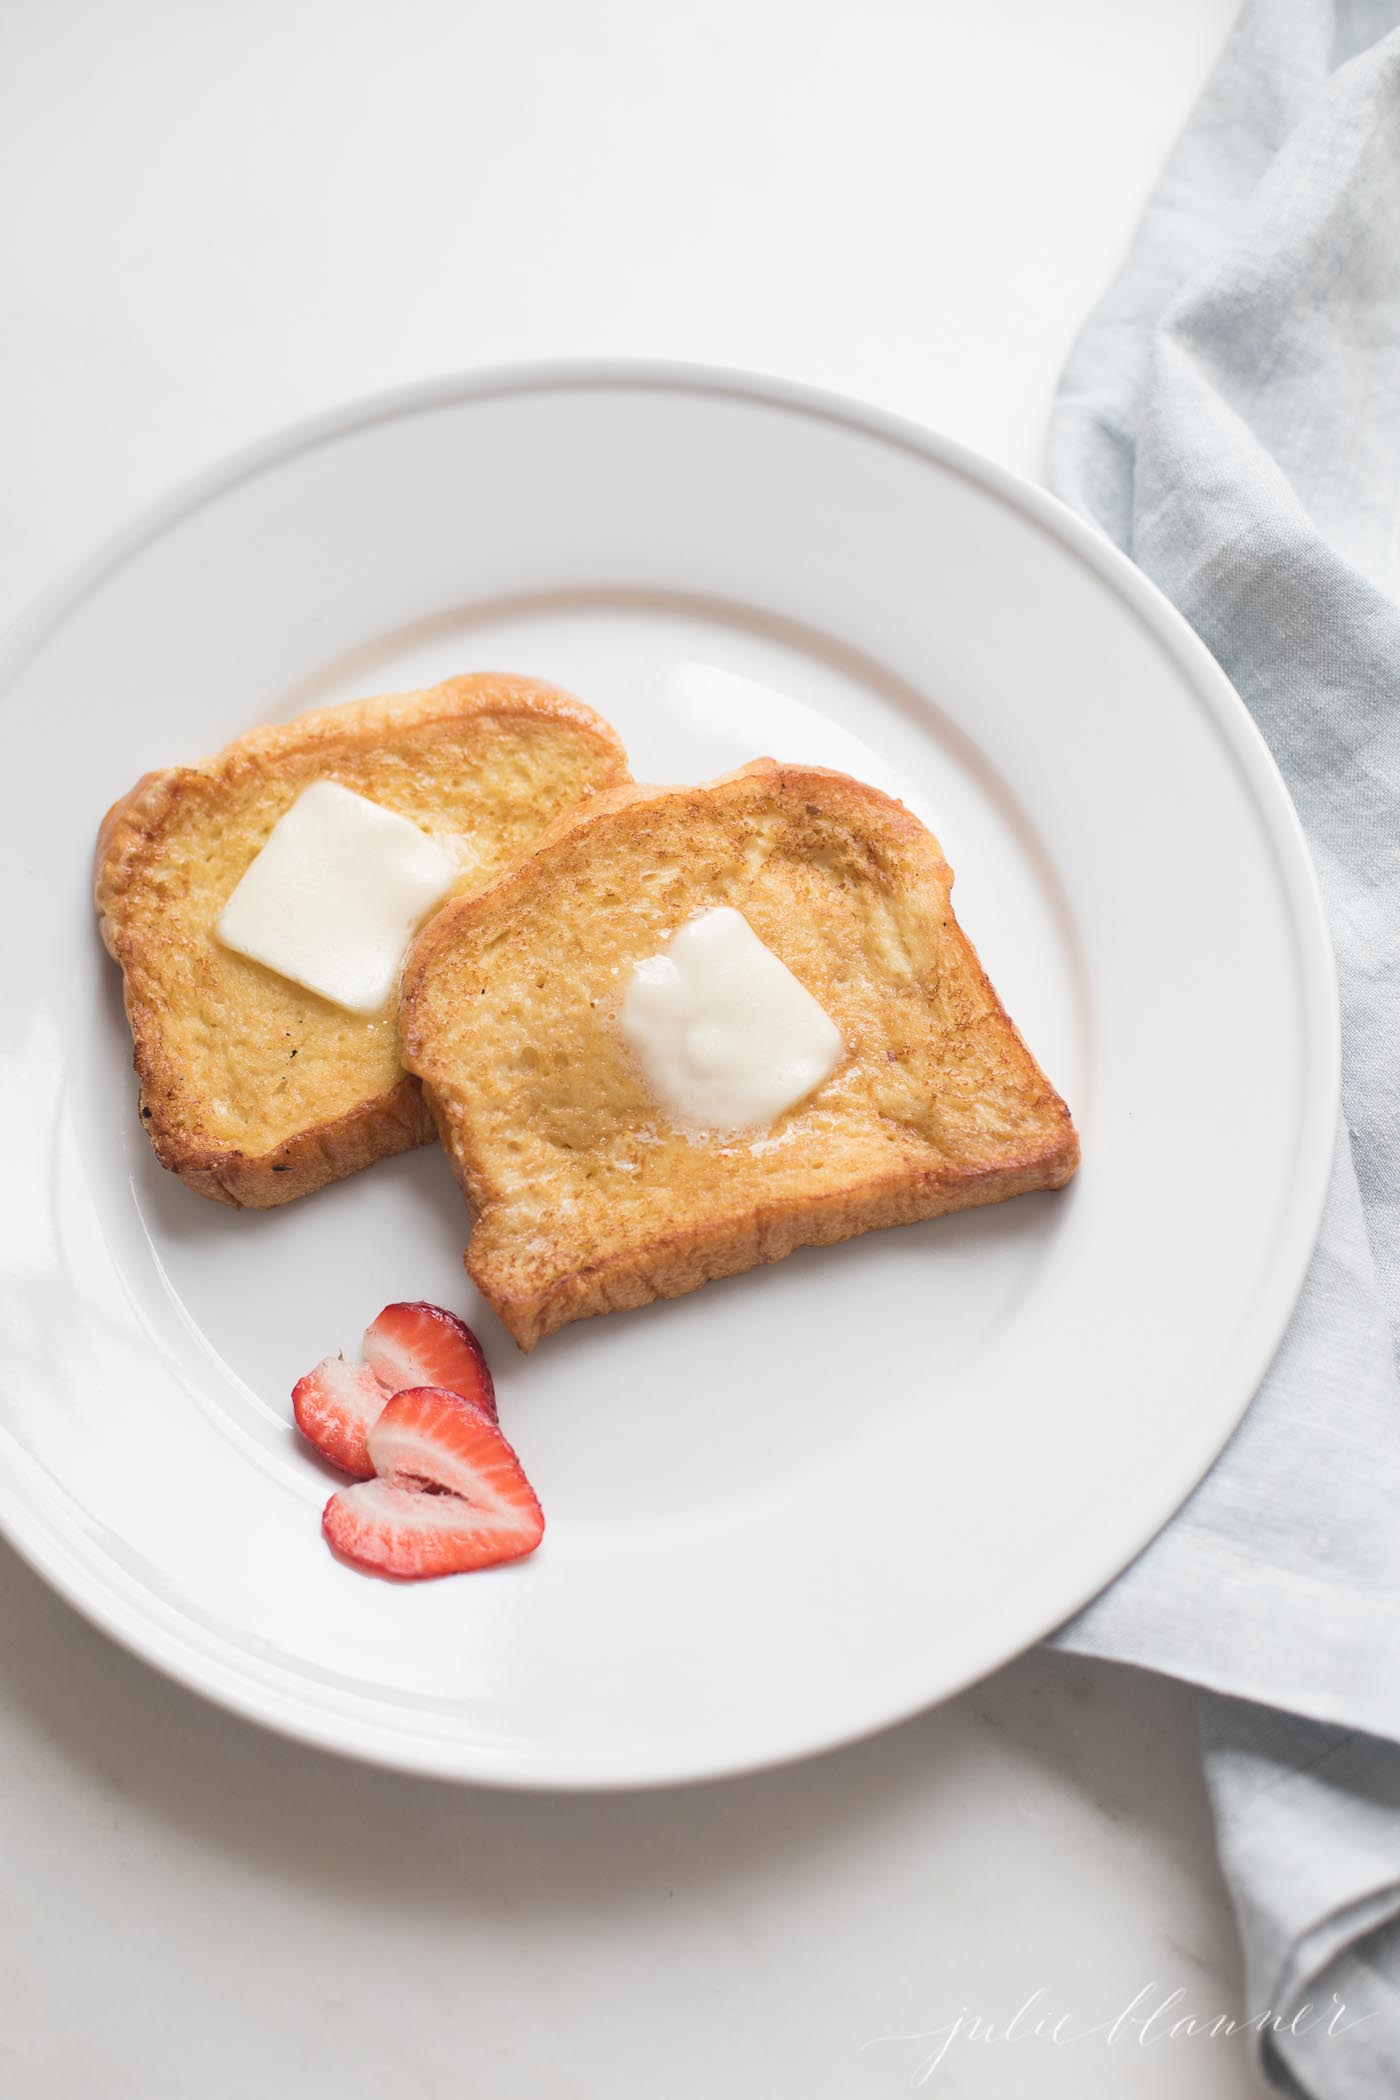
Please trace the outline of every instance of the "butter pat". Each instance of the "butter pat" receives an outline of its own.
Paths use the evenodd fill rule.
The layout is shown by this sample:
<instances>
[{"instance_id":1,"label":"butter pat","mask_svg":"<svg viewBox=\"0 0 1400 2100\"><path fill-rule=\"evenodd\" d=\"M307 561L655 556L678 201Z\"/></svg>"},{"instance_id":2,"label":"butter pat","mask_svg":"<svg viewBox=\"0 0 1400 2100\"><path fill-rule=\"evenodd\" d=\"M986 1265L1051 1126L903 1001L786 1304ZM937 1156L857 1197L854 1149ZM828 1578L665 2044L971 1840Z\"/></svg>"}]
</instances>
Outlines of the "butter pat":
<instances>
[{"instance_id":1,"label":"butter pat","mask_svg":"<svg viewBox=\"0 0 1400 2100\"><path fill-rule=\"evenodd\" d=\"M215 929L219 941L351 1012L366 1015L378 1012L392 996L406 950L423 919L449 892L457 871L447 852L413 822L331 781L319 781L306 788L281 819L229 898Z\"/></svg>"},{"instance_id":2,"label":"butter pat","mask_svg":"<svg viewBox=\"0 0 1400 2100\"><path fill-rule=\"evenodd\" d=\"M824 1009L733 908L720 907L703 911L680 928L660 954L635 964L619 1016L623 1035L639 1061L649 1090L677 1124L721 1132L768 1126L828 1078L844 1056L845 1042Z\"/></svg>"}]
</instances>

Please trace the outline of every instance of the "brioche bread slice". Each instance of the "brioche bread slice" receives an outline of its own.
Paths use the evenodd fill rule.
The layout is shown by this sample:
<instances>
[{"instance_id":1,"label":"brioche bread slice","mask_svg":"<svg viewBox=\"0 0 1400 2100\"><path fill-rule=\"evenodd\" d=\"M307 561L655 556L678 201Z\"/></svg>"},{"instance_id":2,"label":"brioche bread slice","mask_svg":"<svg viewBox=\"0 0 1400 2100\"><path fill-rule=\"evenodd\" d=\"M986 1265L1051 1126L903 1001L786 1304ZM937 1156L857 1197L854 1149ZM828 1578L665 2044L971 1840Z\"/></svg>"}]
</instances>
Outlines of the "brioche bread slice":
<instances>
[{"instance_id":1,"label":"brioche bread slice","mask_svg":"<svg viewBox=\"0 0 1400 2100\"><path fill-rule=\"evenodd\" d=\"M405 1064L418 1075L474 1219L467 1269L523 1350L573 1319L643 1304L818 1244L1066 1183L1079 1159L1072 1119L1008 1018L950 908L951 873L934 838L901 804L843 774L764 761L698 788L616 787L559 821L526 860L481 894L446 905L420 933L405 965L400 1012ZM832 1077L765 1131L700 1137L674 1128L649 1095L619 1027L619 1007L634 963L655 955L697 910L732 905L835 1020L849 1049Z\"/></svg>"},{"instance_id":2,"label":"brioche bread slice","mask_svg":"<svg viewBox=\"0 0 1400 2100\"><path fill-rule=\"evenodd\" d=\"M145 1126L160 1160L197 1192L236 1207L270 1208L432 1137L432 1122L399 1056L396 997L371 1018L348 1012L218 942L213 931L224 905L281 816L312 781L332 780L412 820L447 844L461 865L458 892L488 883L529 847L549 822L596 790L628 778L624 750L608 724L572 697L531 679L489 674L455 679L430 689L317 710L288 723L256 729L207 761L148 774L106 815L97 844L95 898L103 940L122 969Z\"/></svg>"}]
</instances>

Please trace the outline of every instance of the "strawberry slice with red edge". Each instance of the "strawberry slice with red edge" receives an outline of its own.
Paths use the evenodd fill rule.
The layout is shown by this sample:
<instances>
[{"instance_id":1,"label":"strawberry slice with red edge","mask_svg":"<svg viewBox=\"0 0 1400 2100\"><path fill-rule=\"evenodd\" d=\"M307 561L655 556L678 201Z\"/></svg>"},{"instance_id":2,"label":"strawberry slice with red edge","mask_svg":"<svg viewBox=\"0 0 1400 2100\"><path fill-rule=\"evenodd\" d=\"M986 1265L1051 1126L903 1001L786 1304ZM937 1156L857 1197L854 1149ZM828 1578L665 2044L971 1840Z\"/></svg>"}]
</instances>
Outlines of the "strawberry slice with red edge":
<instances>
[{"instance_id":1,"label":"strawberry slice with red edge","mask_svg":"<svg viewBox=\"0 0 1400 2100\"><path fill-rule=\"evenodd\" d=\"M335 1356L326 1358L296 1384L292 1394L293 1413L299 1429L329 1461L362 1481L374 1478L375 1469L367 1447L367 1434L383 1412L388 1396L369 1367Z\"/></svg>"},{"instance_id":2,"label":"strawberry slice with red edge","mask_svg":"<svg viewBox=\"0 0 1400 2100\"><path fill-rule=\"evenodd\" d=\"M492 1379L476 1336L456 1315L429 1303L396 1303L385 1308L365 1334L365 1364L329 1357L297 1383L291 1399L298 1428L332 1464L362 1480L374 1478L375 1469L364 1440L390 1396L409 1388L440 1386L461 1392L496 1421L497 1407Z\"/></svg>"},{"instance_id":3,"label":"strawberry slice with red edge","mask_svg":"<svg viewBox=\"0 0 1400 2100\"><path fill-rule=\"evenodd\" d=\"M421 1301L388 1305L366 1331L363 1344L366 1363L387 1391L396 1394L409 1389L444 1388L455 1391L483 1408L494 1422L498 1416L492 1378L477 1338L460 1318L438 1306Z\"/></svg>"},{"instance_id":4,"label":"strawberry slice with red edge","mask_svg":"<svg viewBox=\"0 0 1400 2100\"><path fill-rule=\"evenodd\" d=\"M389 1401L368 1435L367 1447L380 1477L339 1491L327 1501L322 1530L333 1549L357 1565L386 1575L416 1579L475 1570L525 1556L539 1544L544 1531L544 1515L516 1455L496 1423L481 1406L452 1389L425 1387L404 1390Z\"/></svg>"}]
</instances>

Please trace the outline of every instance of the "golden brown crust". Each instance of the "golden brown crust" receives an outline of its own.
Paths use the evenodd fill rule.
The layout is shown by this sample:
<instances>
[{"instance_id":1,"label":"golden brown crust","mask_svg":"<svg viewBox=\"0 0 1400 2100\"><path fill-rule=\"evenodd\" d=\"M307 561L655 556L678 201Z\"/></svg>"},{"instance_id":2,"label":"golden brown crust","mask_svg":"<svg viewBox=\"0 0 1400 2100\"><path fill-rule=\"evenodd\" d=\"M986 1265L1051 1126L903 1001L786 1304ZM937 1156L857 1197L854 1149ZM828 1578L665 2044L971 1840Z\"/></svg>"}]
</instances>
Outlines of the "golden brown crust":
<instances>
[{"instance_id":1,"label":"golden brown crust","mask_svg":"<svg viewBox=\"0 0 1400 2100\"><path fill-rule=\"evenodd\" d=\"M450 903L421 934L406 964L401 1011L407 1065L421 1076L444 1146L477 1221L466 1259L471 1275L523 1350L572 1320L672 1297L796 1250L1067 1183L1079 1161L1071 1117L1008 1018L950 907L951 875L936 840L902 804L843 774L762 760L698 789L617 786L556 821L527 860L476 896ZM831 1012L853 1048L847 1066L754 1145L713 1138L701 1145L664 1132L615 1036L616 985L689 913L715 902L734 903ZM572 966L586 974L586 998L561 981Z\"/></svg>"},{"instance_id":2,"label":"golden brown crust","mask_svg":"<svg viewBox=\"0 0 1400 2100\"><path fill-rule=\"evenodd\" d=\"M432 1141L436 1132L417 1081L407 1074L396 1087L331 1121L294 1135L272 1151L251 1157L231 1147L201 1146L184 1133L160 1126L153 1111L146 1126L160 1162L198 1193L234 1208L269 1209L310 1193L386 1158Z\"/></svg>"},{"instance_id":3,"label":"golden brown crust","mask_svg":"<svg viewBox=\"0 0 1400 2100\"><path fill-rule=\"evenodd\" d=\"M192 1082L180 1032L212 971L209 902L193 913L171 857L192 838L218 854L224 813L268 801L263 833L309 775L371 766L379 750L420 751L423 770L431 775L436 737L456 755L468 733L568 740L571 764L589 774L589 785L626 776L625 752L609 724L571 696L535 681L501 673L452 679L424 692L390 695L314 711L288 723L258 727L199 764L148 773L107 812L98 831L93 893L103 942L121 967L144 1125L161 1162L199 1193L234 1207L271 1208L432 1138L434 1129L417 1081L398 1066L396 1051L381 1058L379 1076L356 1092L353 1076L337 1088L333 1057L327 1054L323 1104L261 1145L217 1125L209 1085ZM282 981L278 1021L325 1013L324 1003ZM243 972L243 986L273 990L258 966L224 957L223 970ZM243 867L232 867L215 902L221 904ZM187 992L176 975L179 964L198 981ZM354 1033L354 1019L339 1018L342 1037Z\"/></svg>"},{"instance_id":4,"label":"golden brown crust","mask_svg":"<svg viewBox=\"0 0 1400 2100\"><path fill-rule=\"evenodd\" d=\"M494 1269L473 1263L470 1241L465 1255L467 1271L524 1353L566 1324L612 1311L636 1309L655 1300L679 1297L703 1285L779 1261L801 1248L827 1246L869 1231L924 1221L1021 1195L1063 1187L1078 1165L1077 1139L1072 1147L1038 1151L1017 1168L1000 1168L942 1184L936 1177L890 1176L861 1188L818 1193L658 1236L643 1256L627 1255L571 1272L540 1291L517 1292L501 1288Z\"/></svg>"}]
</instances>

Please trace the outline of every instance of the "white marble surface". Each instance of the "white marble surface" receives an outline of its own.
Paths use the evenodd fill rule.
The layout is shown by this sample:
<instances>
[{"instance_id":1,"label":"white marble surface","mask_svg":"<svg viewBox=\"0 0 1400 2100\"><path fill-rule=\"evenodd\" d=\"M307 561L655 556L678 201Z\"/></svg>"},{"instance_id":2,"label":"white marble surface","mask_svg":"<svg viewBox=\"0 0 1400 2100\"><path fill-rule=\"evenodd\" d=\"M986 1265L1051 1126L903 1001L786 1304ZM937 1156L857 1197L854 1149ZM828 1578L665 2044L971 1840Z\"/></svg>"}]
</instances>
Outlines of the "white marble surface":
<instances>
[{"instance_id":1,"label":"white marble surface","mask_svg":"<svg viewBox=\"0 0 1400 2100\"><path fill-rule=\"evenodd\" d=\"M597 351L682 356L771 369L871 397L1035 473L1053 376L1076 322L1101 284L1233 12L1232 0L865 0L709 0L704 8L635 0L122 0L6 0L0 34L0 617L8 617L66 561L174 479L264 428L359 391L464 364ZM1182 1989L1178 2012L1244 2012L1228 1905L1213 1862L1189 1694L1152 1678L1033 1655L940 1712L805 1767L683 1792L594 1800L455 1791L336 1762L228 1720L105 1643L0 1547L0 2091L11 2100L221 2100L253 2090L347 2100L403 2089L422 2099L764 2094L845 2100L922 2088L961 2098L1240 2100L1254 2090L1241 2042L1081 2033ZM953 2037L935 2069L936 2031L965 2011L1002 2026L1038 1992L1015 2040Z\"/></svg>"}]
</instances>

